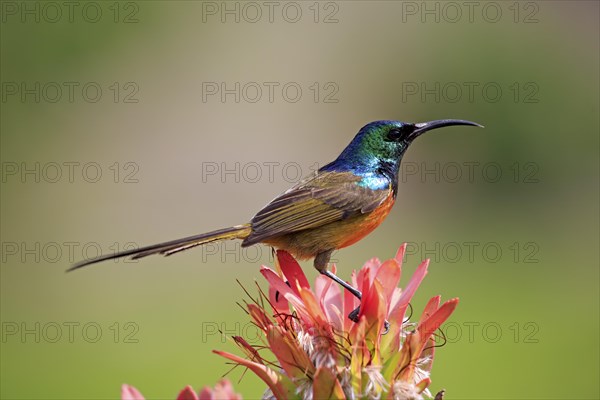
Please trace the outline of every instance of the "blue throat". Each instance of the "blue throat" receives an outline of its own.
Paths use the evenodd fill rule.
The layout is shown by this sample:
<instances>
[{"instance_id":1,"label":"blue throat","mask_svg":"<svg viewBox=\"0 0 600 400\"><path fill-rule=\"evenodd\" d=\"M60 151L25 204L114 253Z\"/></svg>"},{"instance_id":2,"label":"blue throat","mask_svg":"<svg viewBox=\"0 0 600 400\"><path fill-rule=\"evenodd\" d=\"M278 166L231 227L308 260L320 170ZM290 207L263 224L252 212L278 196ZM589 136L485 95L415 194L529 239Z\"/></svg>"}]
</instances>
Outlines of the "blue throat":
<instances>
[{"instance_id":1,"label":"blue throat","mask_svg":"<svg viewBox=\"0 0 600 400\"><path fill-rule=\"evenodd\" d=\"M398 181L398 173L400 160L394 163L383 161L373 158L368 163L358 162L341 158L339 158L321 168L320 171L337 172L350 172L359 177L361 177L361 181L357 183L360 186L366 187L373 190L387 190L391 185L395 195L397 191Z\"/></svg>"},{"instance_id":2,"label":"blue throat","mask_svg":"<svg viewBox=\"0 0 600 400\"><path fill-rule=\"evenodd\" d=\"M401 125L399 121L376 121L366 125L360 130L351 142L335 160L321 168L322 171L350 172L362 178L358 185L374 190L387 190L391 187L396 195L399 169L402 157L409 144L402 142L391 142L384 139L385 134L390 125Z\"/></svg>"},{"instance_id":3,"label":"blue throat","mask_svg":"<svg viewBox=\"0 0 600 400\"><path fill-rule=\"evenodd\" d=\"M391 185L395 195L397 191L399 169L401 158L384 160L378 158L374 156L362 157L355 155L352 157L344 157L344 152L337 159L321 168L320 171L337 172L350 172L362 178L358 185L374 190L387 190Z\"/></svg>"}]
</instances>

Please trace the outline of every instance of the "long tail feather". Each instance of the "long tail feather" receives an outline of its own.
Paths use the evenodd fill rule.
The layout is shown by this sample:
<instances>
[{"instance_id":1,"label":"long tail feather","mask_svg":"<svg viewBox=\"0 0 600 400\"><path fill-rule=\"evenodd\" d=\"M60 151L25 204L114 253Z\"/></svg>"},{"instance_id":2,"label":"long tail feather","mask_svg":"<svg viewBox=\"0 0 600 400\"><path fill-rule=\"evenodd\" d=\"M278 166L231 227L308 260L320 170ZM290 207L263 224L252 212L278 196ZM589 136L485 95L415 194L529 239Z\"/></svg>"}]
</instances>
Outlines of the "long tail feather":
<instances>
[{"instance_id":1,"label":"long tail feather","mask_svg":"<svg viewBox=\"0 0 600 400\"><path fill-rule=\"evenodd\" d=\"M137 259L155 254L162 254L166 256L211 242L232 239L245 239L251 232L251 228L249 224L239 225L210 232L148 246L140 248L102 256L82 261L74 265L66 271L69 272L89 265L108 260L125 257L131 257L131 259Z\"/></svg>"}]
</instances>

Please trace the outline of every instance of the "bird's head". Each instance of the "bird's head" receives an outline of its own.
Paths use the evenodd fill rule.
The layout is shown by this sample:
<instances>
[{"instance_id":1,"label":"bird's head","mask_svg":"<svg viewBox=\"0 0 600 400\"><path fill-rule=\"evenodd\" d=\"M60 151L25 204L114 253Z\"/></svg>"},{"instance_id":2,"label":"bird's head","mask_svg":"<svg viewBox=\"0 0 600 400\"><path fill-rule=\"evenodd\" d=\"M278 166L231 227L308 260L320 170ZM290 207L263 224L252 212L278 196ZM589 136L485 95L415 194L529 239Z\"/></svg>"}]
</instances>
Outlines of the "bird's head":
<instances>
[{"instance_id":1,"label":"bird's head","mask_svg":"<svg viewBox=\"0 0 600 400\"><path fill-rule=\"evenodd\" d=\"M410 123L390 120L374 121L364 126L341 154L338 160L364 166L375 167L380 163L390 163L398 167L404 153L412 142L425 132L439 128L457 125L482 126L474 122L455 119L446 119L420 123Z\"/></svg>"}]
</instances>

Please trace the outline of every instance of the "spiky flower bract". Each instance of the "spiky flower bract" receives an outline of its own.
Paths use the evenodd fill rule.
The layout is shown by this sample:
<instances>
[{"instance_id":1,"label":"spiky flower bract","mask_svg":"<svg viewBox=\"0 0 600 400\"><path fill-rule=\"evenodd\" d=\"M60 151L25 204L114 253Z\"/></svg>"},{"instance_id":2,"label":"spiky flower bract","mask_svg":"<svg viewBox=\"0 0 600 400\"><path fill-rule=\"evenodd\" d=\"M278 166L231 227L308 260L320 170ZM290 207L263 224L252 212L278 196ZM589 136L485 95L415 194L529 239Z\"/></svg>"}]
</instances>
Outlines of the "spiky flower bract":
<instances>
[{"instance_id":1,"label":"spiky flower bract","mask_svg":"<svg viewBox=\"0 0 600 400\"><path fill-rule=\"evenodd\" d=\"M352 274L351 284L363 293L360 301L324 276L318 276L313 289L295 259L285 251L277 251L277 271L263 266L260 271L269 283L269 294L261 294L259 299L246 305L248 313L263 334L261 345L251 345L243 337L233 336L234 341L245 354L246 358L220 351L216 353L251 370L268 385L263 398L268 399L419 399L432 396L428 390L435 346L434 333L452 313L458 303L458 299L451 299L440 305L440 296L430 298L418 322L411 323L404 317L413 295L427 273L428 259L420 264L404 289L398 287L402 270L402 261L406 247L405 243L392 259L382 262L377 259L368 260L358 272ZM360 305L357 324L347 318L348 314ZM276 359L273 363L262 351L269 350Z\"/></svg>"}]
</instances>

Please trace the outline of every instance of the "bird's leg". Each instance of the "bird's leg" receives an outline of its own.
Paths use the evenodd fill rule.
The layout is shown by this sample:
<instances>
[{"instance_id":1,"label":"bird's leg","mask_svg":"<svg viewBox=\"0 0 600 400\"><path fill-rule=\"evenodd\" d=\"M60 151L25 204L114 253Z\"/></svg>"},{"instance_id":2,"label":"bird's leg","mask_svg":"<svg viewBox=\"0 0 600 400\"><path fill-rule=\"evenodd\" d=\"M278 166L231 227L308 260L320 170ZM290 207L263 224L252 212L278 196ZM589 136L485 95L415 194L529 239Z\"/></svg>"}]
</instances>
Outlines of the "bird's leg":
<instances>
[{"instance_id":1,"label":"bird's leg","mask_svg":"<svg viewBox=\"0 0 600 400\"><path fill-rule=\"evenodd\" d=\"M329 251L322 252L317 255L314 260L314 267L322 274L333 280L342 286L360 300L363 297L360 291L338 277L327 269L327 266L331 256L333 250L327 250Z\"/></svg>"},{"instance_id":2,"label":"bird's leg","mask_svg":"<svg viewBox=\"0 0 600 400\"><path fill-rule=\"evenodd\" d=\"M329 251L322 252L317 255L314 260L314 266L321 274L326 276L339 284L351 293L360 300L362 299L362 293L357 289L352 286L328 270L327 267L329 261L333 250L327 250ZM358 322L358 316L360 308L359 306L348 315L348 318L355 322Z\"/></svg>"},{"instance_id":3,"label":"bird's leg","mask_svg":"<svg viewBox=\"0 0 600 400\"><path fill-rule=\"evenodd\" d=\"M317 270L322 274L333 280L342 286L360 300L362 299L362 294L360 291L341 279L327 269L327 266L331 256L333 249L328 251L322 252L317 255L314 260L314 265ZM360 311L360 306L355 309L349 313L348 318L354 322L359 322L358 316ZM384 335L389 329L389 322L386 320L384 323Z\"/></svg>"}]
</instances>

